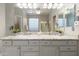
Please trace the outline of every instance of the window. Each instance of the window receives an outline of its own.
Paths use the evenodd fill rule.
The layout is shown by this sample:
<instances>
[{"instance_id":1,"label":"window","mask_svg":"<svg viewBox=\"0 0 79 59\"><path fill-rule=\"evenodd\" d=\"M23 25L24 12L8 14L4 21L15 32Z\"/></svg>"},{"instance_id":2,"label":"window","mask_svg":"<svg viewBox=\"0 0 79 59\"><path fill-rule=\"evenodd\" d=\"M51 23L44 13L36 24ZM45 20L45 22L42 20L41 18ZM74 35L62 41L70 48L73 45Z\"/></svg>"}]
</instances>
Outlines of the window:
<instances>
[{"instance_id":1,"label":"window","mask_svg":"<svg viewBox=\"0 0 79 59\"><path fill-rule=\"evenodd\" d=\"M63 19L58 19L58 26L60 27L64 27L65 23L65 20Z\"/></svg>"},{"instance_id":2,"label":"window","mask_svg":"<svg viewBox=\"0 0 79 59\"><path fill-rule=\"evenodd\" d=\"M38 32L39 30L39 19L37 18L29 18L29 31L32 32Z\"/></svg>"}]
</instances>

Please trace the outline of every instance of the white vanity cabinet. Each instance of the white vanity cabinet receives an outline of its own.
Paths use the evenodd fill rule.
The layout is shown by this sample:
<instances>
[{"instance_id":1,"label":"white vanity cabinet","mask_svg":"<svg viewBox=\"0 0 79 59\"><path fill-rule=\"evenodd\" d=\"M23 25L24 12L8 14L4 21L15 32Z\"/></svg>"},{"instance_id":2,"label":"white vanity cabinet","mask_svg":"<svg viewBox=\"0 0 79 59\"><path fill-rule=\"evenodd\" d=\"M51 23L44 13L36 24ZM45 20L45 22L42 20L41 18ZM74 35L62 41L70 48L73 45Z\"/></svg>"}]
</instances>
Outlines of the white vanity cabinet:
<instances>
[{"instance_id":1,"label":"white vanity cabinet","mask_svg":"<svg viewBox=\"0 0 79 59\"><path fill-rule=\"evenodd\" d=\"M7 56L75 56L79 55L79 41L77 40L73 40L75 39L71 40L70 39L68 40L64 39L58 40L60 39L53 39L55 40L51 39L53 40L47 39L11 39L13 40L9 39L8 40L6 39L2 39L4 40L0 40L0 45L1 43L0 48L0 55Z\"/></svg>"},{"instance_id":2,"label":"white vanity cabinet","mask_svg":"<svg viewBox=\"0 0 79 59\"><path fill-rule=\"evenodd\" d=\"M44 41L40 41L40 55L44 55L48 56L46 55L50 56L54 55L53 56L55 55L56 56L60 55L61 56L65 55L63 56L71 56L75 55L73 56L77 55L77 41L71 40L50 40L46 41L42 40Z\"/></svg>"}]
</instances>

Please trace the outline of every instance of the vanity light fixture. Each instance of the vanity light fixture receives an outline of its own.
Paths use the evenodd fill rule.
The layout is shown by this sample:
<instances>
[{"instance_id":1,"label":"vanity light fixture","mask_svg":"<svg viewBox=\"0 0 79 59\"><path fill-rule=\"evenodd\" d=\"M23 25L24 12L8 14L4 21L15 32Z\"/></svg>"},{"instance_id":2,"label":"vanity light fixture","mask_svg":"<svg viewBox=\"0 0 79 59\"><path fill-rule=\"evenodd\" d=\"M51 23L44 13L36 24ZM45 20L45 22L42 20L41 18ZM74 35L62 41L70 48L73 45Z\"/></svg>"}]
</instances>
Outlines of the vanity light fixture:
<instances>
[{"instance_id":1,"label":"vanity light fixture","mask_svg":"<svg viewBox=\"0 0 79 59\"><path fill-rule=\"evenodd\" d=\"M25 8L34 9L32 8L36 9L41 7L37 7L40 6L36 3L17 3L17 6L20 8ZM51 3L43 3L43 8L46 8L51 9L51 8L55 9L59 9L64 5L62 4L58 3L60 4L56 3L54 5Z\"/></svg>"}]
</instances>

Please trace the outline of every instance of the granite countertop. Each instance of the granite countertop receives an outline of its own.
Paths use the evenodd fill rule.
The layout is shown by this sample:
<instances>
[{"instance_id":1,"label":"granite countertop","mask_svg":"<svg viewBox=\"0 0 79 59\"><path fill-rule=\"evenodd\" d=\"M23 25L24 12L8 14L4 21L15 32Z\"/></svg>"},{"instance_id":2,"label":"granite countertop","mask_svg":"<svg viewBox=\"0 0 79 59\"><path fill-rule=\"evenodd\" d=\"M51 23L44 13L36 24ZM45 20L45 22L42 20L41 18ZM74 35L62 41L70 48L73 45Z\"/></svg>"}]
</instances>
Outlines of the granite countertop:
<instances>
[{"instance_id":1,"label":"granite countertop","mask_svg":"<svg viewBox=\"0 0 79 59\"><path fill-rule=\"evenodd\" d=\"M77 39L78 41L78 36L72 36L62 35L64 36L56 35L18 35L14 36L10 36L2 37L0 39L51 39L49 40L58 39Z\"/></svg>"}]
</instances>

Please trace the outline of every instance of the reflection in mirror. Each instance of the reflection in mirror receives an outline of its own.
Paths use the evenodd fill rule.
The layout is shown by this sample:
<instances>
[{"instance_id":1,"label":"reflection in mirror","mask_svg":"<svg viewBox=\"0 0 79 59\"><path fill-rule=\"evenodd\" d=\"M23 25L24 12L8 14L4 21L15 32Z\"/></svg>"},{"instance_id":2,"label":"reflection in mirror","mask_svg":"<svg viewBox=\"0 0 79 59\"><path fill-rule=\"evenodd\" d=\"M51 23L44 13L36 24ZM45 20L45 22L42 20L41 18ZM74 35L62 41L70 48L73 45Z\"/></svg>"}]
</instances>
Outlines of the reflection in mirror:
<instances>
[{"instance_id":1,"label":"reflection in mirror","mask_svg":"<svg viewBox=\"0 0 79 59\"><path fill-rule=\"evenodd\" d=\"M48 32L48 23L46 21L42 21L41 24L41 32Z\"/></svg>"},{"instance_id":2,"label":"reflection in mirror","mask_svg":"<svg viewBox=\"0 0 79 59\"><path fill-rule=\"evenodd\" d=\"M70 12L69 13L65 15L66 19L66 25L67 27L74 26L74 9L73 8L71 9L66 10Z\"/></svg>"},{"instance_id":3,"label":"reflection in mirror","mask_svg":"<svg viewBox=\"0 0 79 59\"><path fill-rule=\"evenodd\" d=\"M54 16L53 17L53 30L54 32L56 28L57 27L58 27L56 23L56 19L56 15ZM56 25L56 26L55 28L55 23Z\"/></svg>"},{"instance_id":4,"label":"reflection in mirror","mask_svg":"<svg viewBox=\"0 0 79 59\"><path fill-rule=\"evenodd\" d=\"M68 12L65 14L66 22L66 28L70 28L72 32L73 30L74 32L74 21L76 20L75 15L76 17L75 12L75 8L74 4L71 4L71 6L65 10ZM71 7L71 8L70 9L70 7Z\"/></svg>"},{"instance_id":5,"label":"reflection in mirror","mask_svg":"<svg viewBox=\"0 0 79 59\"><path fill-rule=\"evenodd\" d=\"M57 21L56 19L56 27L55 31L61 33L65 32L64 31L65 23L65 19L63 18L63 14L60 14L58 17Z\"/></svg>"},{"instance_id":6,"label":"reflection in mirror","mask_svg":"<svg viewBox=\"0 0 79 59\"><path fill-rule=\"evenodd\" d=\"M39 30L39 19L37 18L29 18L29 32L38 32Z\"/></svg>"},{"instance_id":7,"label":"reflection in mirror","mask_svg":"<svg viewBox=\"0 0 79 59\"><path fill-rule=\"evenodd\" d=\"M36 7L32 6L34 5L29 6L28 7L29 3L25 3L26 7L25 8L24 4L22 8L22 4L18 6L16 4L12 5L14 6L14 10L13 8L11 13L13 13L12 16L16 16L17 19L14 19L15 18L12 19L13 21L16 20L15 23L12 24L12 25L18 22L17 21L18 18L20 20L18 21L20 28L20 32L27 32L25 33L29 32L33 33L32 32L38 33L39 32L44 33L44 32L48 33L46 32L51 33L56 32L63 33L68 31L69 30L65 30L69 27L73 27L74 25L74 14L75 16L74 11L74 4L69 4L65 3L67 4L62 4L60 3L56 4L52 3L50 9L49 7L50 3L46 3L47 5L45 8L44 3L39 3L35 4L38 6ZM8 29L9 26L7 26L11 24L9 24L6 25ZM22 16L22 19L20 19L21 18L17 16ZM8 17L6 18L11 18L11 17L7 15ZM32 4L34 4L33 2Z\"/></svg>"}]
</instances>

